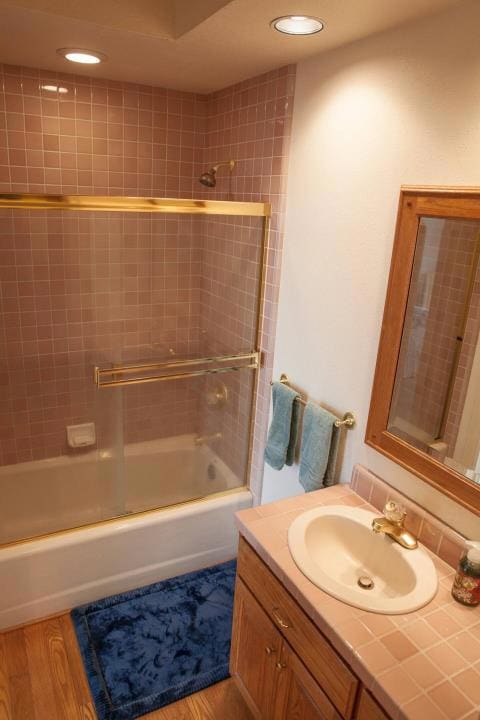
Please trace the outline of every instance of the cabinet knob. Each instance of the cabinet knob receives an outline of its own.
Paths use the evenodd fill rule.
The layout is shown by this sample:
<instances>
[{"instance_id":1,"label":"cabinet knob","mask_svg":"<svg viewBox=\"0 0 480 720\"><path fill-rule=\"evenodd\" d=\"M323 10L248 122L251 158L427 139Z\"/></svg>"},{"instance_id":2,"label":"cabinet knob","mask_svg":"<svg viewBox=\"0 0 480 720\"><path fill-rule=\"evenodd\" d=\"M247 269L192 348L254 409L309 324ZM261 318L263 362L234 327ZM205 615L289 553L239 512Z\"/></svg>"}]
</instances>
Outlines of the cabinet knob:
<instances>
[{"instance_id":1,"label":"cabinet knob","mask_svg":"<svg viewBox=\"0 0 480 720\"><path fill-rule=\"evenodd\" d=\"M279 660L276 664L276 666L278 669L282 669L286 668L286 663L284 663L280 661Z\"/></svg>"},{"instance_id":2,"label":"cabinet knob","mask_svg":"<svg viewBox=\"0 0 480 720\"><path fill-rule=\"evenodd\" d=\"M275 652L274 648L267 646L265 648L265 653L266 651L267 655L270 655Z\"/></svg>"},{"instance_id":3,"label":"cabinet knob","mask_svg":"<svg viewBox=\"0 0 480 720\"><path fill-rule=\"evenodd\" d=\"M290 627L280 616L277 609L273 607L272 612L272 614L279 626L286 629Z\"/></svg>"}]
</instances>

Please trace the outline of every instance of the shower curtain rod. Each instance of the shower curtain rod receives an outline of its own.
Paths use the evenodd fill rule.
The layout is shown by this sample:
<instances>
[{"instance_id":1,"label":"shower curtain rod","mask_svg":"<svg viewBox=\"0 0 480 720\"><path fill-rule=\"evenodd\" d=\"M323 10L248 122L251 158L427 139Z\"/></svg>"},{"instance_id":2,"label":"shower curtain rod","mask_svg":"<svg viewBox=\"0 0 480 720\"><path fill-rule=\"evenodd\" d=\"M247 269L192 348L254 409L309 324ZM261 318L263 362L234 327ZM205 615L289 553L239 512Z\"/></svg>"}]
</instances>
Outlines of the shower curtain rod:
<instances>
[{"instance_id":1,"label":"shower curtain rod","mask_svg":"<svg viewBox=\"0 0 480 720\"><path fill-rule=\"evenodd\" d=\"M213 215L237 215L267 217L271 216L271 203L257 202L229 201L198 199L165 198L122 196L59 195L50 194L3 193L0 196L0 208L40 210L56 209L61 210L169 213Z\"/></svg>"}]
</instances>

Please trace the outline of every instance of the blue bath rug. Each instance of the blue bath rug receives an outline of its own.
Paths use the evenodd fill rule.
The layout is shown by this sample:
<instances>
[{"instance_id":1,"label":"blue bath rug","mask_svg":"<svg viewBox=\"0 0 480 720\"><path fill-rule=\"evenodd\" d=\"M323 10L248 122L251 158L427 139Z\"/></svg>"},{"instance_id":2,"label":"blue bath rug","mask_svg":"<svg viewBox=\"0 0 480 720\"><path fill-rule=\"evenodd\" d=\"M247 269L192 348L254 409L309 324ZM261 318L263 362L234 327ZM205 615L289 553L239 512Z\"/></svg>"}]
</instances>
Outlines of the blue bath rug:
<instances>
[{"instance_id":1,"label":"blue bath rug","mask_svg":"<svg viewBox=\"0 0 480 720\"><path fill-rule=\"evenodd\" d=\"M106 598L74 609L71 614L99 720L131 720L175 701L228 677L234 586L236 562L232 561L163 581L135 590Z\"/></svg>"}]
</instances>

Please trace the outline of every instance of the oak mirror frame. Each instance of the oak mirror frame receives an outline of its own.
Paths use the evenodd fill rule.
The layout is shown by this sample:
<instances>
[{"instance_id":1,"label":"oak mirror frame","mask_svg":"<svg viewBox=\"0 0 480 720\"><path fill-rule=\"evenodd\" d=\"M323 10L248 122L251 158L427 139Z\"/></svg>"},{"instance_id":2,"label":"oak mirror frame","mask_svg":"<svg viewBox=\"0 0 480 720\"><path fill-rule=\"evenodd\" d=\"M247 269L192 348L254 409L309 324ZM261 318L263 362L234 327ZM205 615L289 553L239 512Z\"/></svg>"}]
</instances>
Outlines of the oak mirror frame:
<instances>
[{"instance_id":1,"label":"oak mirror frame","mask_svg":"<svg viewBox=\"0 0 480 720\"><path fill-rule=\"evenodd\" d=\"M405 363L405 342L402 346L402 336L407 327L407 306L410 314L412 303L408 295L414 292L413 283L414 262L420 236L421 224L453 220L480 222L480 188L460 187L401 186L395 236L382 326L365 440L367 444L413 473L426 482L476 514L480 516L480 484L463 474L458 468L454 469L442 459L438 459L421 448L421 443L410 442L408 433L397 432L392 425L392 406L398 399L398 375L403 378L413 371L402 371L400 365L400 350ZM418 362L418 356L411 355L410 364ZM463 337L455 337L453 341L463 341ZM480 426L477 431L480 439Z\"/></svg>"}]
</instances>

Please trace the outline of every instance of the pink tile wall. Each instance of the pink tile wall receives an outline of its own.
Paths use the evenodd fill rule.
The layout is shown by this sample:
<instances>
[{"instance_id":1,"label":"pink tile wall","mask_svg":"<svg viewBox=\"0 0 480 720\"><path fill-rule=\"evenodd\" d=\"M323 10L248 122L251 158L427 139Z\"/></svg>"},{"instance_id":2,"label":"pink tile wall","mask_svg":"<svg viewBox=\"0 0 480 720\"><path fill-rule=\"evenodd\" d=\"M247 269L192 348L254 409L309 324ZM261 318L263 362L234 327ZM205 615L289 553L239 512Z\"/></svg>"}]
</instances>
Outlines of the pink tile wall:
<instances>
[{"instance_id":1,"label":"pink tile wall","mask_svg":"<svg viewBox=\"0 0 480 720\"><path fill-rule=\"evenodd\" d=\"M140 215L37 214L1 214L2 323L5 394L2 399L2 462L6 464L65 453L65 425L99 418L98 401L91 380L92 363L169 356L170 348L178 356L198 353L201 248L195 219ZM206 98L198 95L25 68L0 66L0 191L169 196L193 196L194 166L202 150L205 128ZM196 425L196 405L190 387L138 389L124 395L125 440L149 439L173 431L192 432ZM104 426L100 425L100 443L109 441L110 412ZM60 86L65 92L50 92L41 86ZM113 402L111 395L102 399L107 406Z\"/></svg>"},{"instance_id":2,"label":"pink tile wall","mask_svg":"<svg viewBox=\"0 0 480 720\"><path fill-rule=\"evenodd\" d=\"M0 216L0 279L2 289L0 331L3 392L0 401L0 459L5 464L59 455L65 451L65 425L95 420L98 426L100 447L111 442L111 416L108 412L103 424L100 419L101 406L113 407L115 391L94 389L92 373L93 364L170 357L170 349L178 355L198 354L200 333L200 256L192 220L179 216L162 217L139 214L3 211ZM191 389L140 386L122 395L125 439L129 441L162 436L179 427L185 419L185 397L191 397ZM182 432L192 432L195 428L194 406Z\"/></svg>"},{"instance_id":3,"label":"pink tile wall","mask_svg":"<svg viewBox=\"0 0 480 720\"><path fill-rule=\"evenodd\" d=\"M210 216L205 218L202 229L203 241L203 255L201 289L201 309L203 337L206 351L213 354L248 352L256 347L257 310L262 257L261 248L262 244L263 218L253 217L242 217Z\"/></svg>"},{"instance_id":4,"label":"pink tile wall","mask_svg":"<svg viewBox=\"0 0 480 720\"><path fill-rule=\"evenodd\" d=\"M0 407L0 424L4 453L0 461L8 463L65 453L65 424L90 420L95 412L106 444L113 442L114 396L102 396L101 411L89 377L93 361L194 355L213 346L231 351L253 349L256 277L259 243L258 220L215 218L180 219L143 216L96 216L81 214L15 216L4 211L1 219L3 275L1 344L4 368L1 377L7 390ZM266 300L263 314L261 343L266 364L260 375L252 482L255 494L259 496L266 429L282 239L286 173L294 88L294 67L283 68L206 96L0 65L0 191L202 197L241 200L270 200L274 209L267 257ZM218 428L219 418L211 409L201 424L197 410L206 404L203 384L184 383L131 388L122 396L124 440L131 441ZM219 453L240 475L248 442L246 433L251 380L239 374L229 379L230 403L221 420L225 441ZM198 175L217 161L232 158L238 162L231 177L219 171L217 188L209 191L198 183ZM42 85L58 85L69 92L47 92Z\"/></svg>"},{"instance_id":5,"label":"pink tile wall","mask_svg":"<svg viewBox=\"0 0 480 720\"><path fill-rule=\"evenodd\" d=\"M123 427L114 425L118 404L110 390L100 396L93 387L90 368L96 363L157 357L181 356L198 353L200 310L201 247L197 219L140 215L3 212L1 220L2 328L4 394L1 401L1 463L12 463L66 453L65 425L96 420L99 446L108 445L120 430L126 442L197 430L197 391L185 385L131 388L121 396ZM24 68L0 66L0 191L171 196L192 196L195 160L204 145L206 98L197 95ZM68 92L48 92L43 85L56 85Z\"/></svg>"},{"instance_id":6,"label":"pink tile wall","mask_svg":"<svg viewBox=\"0 0 480 720\"><path fill-rule=\"evenodd\" d=\"M203 268L201 296L202 341L205 355L235 354L249 352L256 349L257 312L262 254L261 254L263 218L214 216L207 218L203 231ZM227 387L228 401L220 411L216 408L211 409L204 403L201 415L204 427L203 434L222 433L222 439L215 442L215 451L229 466L238 478L244 480L247 466L250 414L254 375L253 370L243 370L236 373L225 374L218 379Z\"/></svg>"},{"instance_id":7,"label":"pink tile wall","mask_svg":"<svg viewBox=\"0 0 480 720\"><path fill-rule=\"evenodd\" d=\"M26 68L0 65L0 191L29 192L172 196L192 196L195 163L199 161L205 129L206 98L200 95ZM64 88L66 93L52 92L42 88L49 85Z\"/></svg>"},{"instance_id":8,"label":"pink tile wall","mask_svg":"<svg viewBox=\"0 0 480 720\"><path fill-rule=\"evenodd\" d=\"M270 380L272 376L274 341L281 261L286 183L295 80L295 66L287 66L215 93L209 99L207 115L204 167L209 167L220 160L235 159L236 165L231 175L224 169L219 171L216 189L204 190L204 197L250 201L270 201L273 211L266 259L265 298L262 316L260 347L263 352L264 365L259 374L250 484L255 500L259 502L263 472L263 452L267 431L270 396ZM222 258L217 258L218 263L228 268L233 259L225 246ZM228 316L223 319L217 316L226 333L228 333ZM235 229L242 227L232 221ZM239 312L246 308L244 303Z\"/></svg>"}]
</instances>

